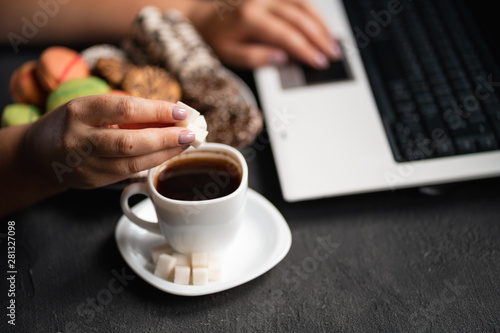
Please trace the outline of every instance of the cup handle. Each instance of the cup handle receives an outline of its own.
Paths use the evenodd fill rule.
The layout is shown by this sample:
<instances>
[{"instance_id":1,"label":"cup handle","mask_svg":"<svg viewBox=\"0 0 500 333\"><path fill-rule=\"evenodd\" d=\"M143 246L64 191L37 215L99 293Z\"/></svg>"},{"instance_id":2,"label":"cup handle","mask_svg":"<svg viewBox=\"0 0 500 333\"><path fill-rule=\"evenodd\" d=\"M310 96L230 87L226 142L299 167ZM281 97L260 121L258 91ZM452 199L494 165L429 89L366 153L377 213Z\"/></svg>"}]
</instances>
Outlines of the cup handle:
<instances>
[{"instance_id":1,"label":"cup handle","mask_svg":"<svg viewBox=\"0 0 500 333\"><path fill-rule=\"evenodd\" d=\"M137 216L130 208L128 203L128 199L132 196L136 194L143 194L149 197L148 187L146 183L134 183L129 185L123 190L120 201L122 210L127 217L134 223L140 227L154 233L162 235L159 225L159 223L155 222L147 221Z\"/></svg>"}]
</instances>

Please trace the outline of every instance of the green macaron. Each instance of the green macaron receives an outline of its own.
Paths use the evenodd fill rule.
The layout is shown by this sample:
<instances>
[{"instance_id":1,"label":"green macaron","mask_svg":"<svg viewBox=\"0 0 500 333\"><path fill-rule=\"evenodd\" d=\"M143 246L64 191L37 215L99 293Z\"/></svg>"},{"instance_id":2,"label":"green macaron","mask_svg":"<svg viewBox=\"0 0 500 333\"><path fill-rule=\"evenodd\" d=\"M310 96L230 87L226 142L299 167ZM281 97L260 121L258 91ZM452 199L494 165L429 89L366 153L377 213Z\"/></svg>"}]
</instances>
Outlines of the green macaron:
<instances>
[{"instance_id":1,"label":"green macaron","mask_svg":"<svg viewBox=\"0 0 500 333\"><path fill-rule=\"evenodd\" d=\"M103 80L94 76L88 76L90 77L79 79L74 79L63 82L50 94L47 100L46 111L48 112L53 110L59 106L64 104L74 98L92 95L107 94L111 89L109 85Z\"/></svg>"},{"instance_id":2,"label":"green macaron","mask_svg":"<svg viewBox=\"0 0 500 333\"><path fill-rule=\"evenodd\" d=\"M36 107L34 105L28 104L14 103L16 104L10 104L5 107L2 114L2 127L14 126L33 122L37 120L40 116L40 110Z\"/></svg>"}]
</instances>

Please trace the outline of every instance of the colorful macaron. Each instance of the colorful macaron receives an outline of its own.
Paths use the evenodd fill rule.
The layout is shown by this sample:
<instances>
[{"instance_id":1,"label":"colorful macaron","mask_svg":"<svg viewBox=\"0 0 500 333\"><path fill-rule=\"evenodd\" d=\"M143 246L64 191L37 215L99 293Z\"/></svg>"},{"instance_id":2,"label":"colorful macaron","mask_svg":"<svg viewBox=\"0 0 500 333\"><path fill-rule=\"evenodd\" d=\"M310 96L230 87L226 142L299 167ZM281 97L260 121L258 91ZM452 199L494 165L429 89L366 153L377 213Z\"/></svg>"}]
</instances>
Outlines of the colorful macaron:
<instances>
[{"instance_id":1,"label":"colorful macaron","mask_svg":"<svg viewBox=\"0 0 500 333\"><path fill-rule=\"evenodd\" d=\"M38 64L36 72L39 81L46 91L51 92L60 84L68 80L86 78L91 74L87 63L83 59L80 54L75 51L65 47L57 46L46 48L46 50L41 54Z\"/></svg>"},{"instance_id":2,"label":"colorful macaron","mask_svg":"<svg viewBox=\"0 0 500 333\"><path fill-rule=\"evenodd\" d=\"M74 98L92 95L107 94L111 91L110 86L103 80L94 76L90 76L85 78L69 80L62 83L50 94L47 100L46 112L50 112L59 106L69 101Z\"/></svg>"},{"instance_id":3,"label":"colorful macaron","mask_svg":"<svg viewBox=\"0 0 500 333\"><path fill-rule=\"evenodd\" d=\"M16 103L14 104L10 104L5 107L2 114L2 127L14 126L33 122L37 120L40 116L40 112L38 108L30 104L26 104Z\"/></svg>"},{"instance_id":4,"label":"colorful macaron","mask_svg":"<svg viewBox=\"0 0 500 333\"><path fill-rule=\"evenodd\" d=\"M18 103L33 104L37 106L44 106L47 95L45 91L40 84L35 74L37 66L37 61L32 60L25 63L15 70L11 76L10 83L10 93L14 102Z\"/></svg>"}]
</instances>

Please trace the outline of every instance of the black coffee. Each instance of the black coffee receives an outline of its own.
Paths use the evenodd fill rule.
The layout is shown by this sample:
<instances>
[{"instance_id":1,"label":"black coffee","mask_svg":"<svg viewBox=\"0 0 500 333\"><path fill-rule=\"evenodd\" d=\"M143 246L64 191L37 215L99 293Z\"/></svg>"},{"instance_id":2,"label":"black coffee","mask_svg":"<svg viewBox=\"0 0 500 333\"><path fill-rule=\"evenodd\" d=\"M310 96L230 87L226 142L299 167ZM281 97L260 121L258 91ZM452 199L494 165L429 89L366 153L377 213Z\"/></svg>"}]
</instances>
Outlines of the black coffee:
<instances>
[{"instance_id":1,"label":"black coffee","mask_svg":"<svg viewBox=\"0 0 500 333\"><path fill-rule=\"evenodd\" d=\"M241 175L238 171L237 167L225 159L209 157L209 158L190 159L186 161L181 161L168 167L160 173L157 179L156 186L157 191L162 195L168 198L187 201L195 201L219 198L230 194L236 190L240 184L241 180Z\"/></svg>"}]
</instances>

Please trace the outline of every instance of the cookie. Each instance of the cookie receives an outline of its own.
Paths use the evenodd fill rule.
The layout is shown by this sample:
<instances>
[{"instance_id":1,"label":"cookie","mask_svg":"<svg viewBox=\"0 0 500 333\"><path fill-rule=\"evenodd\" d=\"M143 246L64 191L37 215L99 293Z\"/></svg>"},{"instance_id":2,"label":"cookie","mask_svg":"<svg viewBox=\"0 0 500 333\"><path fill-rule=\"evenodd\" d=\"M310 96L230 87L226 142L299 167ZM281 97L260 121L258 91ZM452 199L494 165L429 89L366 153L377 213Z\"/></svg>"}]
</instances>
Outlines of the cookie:
<instances>
[{"instance_id":1,"label":"cookie","mask_svg":"<svg viewBox=\"0 0 500 333\"><path fill-rule=\"evenodd\" d=\"M33 60L25 63L16 70L13 73L10 80L10 93L14 102L18 103L33 104L37 106L44 106L47 95L45 91L40 84L35 74L35 72L38 62Z\"/></svg>"},{"instance_id":2,"label":"cookie","mask_svg":"<svg viewBox=\"0 0 500 333\"><path fill-rule=\"evenodd\" d=\"M176 38L182 44L186 54L180 63L176 64L179 73L178 76L181 79L187 77L200 76L200 72L203 72L215 70L222 68L223 66L211 48L204 40L189 20L180 12L176 10L168 10L163 16L164 22L175 32Z\"/></svg>"},{"instance_id":3,"label":"cookie","mask_svg":"<svg viewBox=\"0 0 500 333\"><path fill-rule=\"evenodd\" d=\"M256 138L263 128L263 122L262 113L256 108L244 102L238 101L224 106L223 108L213 109L205 113L205 118L207 122L209 133L207 137L207 142L214 142L223 143L238 148L243 148L251 144Z\"/></svg>"},{"instance_id":4,"label":"cookie","mask_svg":"<svg viewBox=\"0 0 500 333\"><path fill-rule=\"evenodd\" d=\"M164 16L161 11L156 7L148 6L141 10L133 25L133 42L128 44L129 49L132 53L131 57L134 58L144 59L144 54L148 57L149 63L157 63L166 69L180 80L186 77L192 77L194 74L223 67L222 65L211 49L205 42L188 19L184 17L181 13L175 10L167 11Z\"/></svg>"},{"instance_id":5,"label":"cookie","mask_svg":"<svg viewBox=\"0 0 500 333\"><path fill-rule=\"evenodd\" d=\"M124 91L133 96L159 100L163 100L175 103L176 101L181 99L181 90L179 84L176 79L172 76L164 69L153 66L146 66L142 67L132 67L125 78L122 86Z\"/></svg>"},{"instance_id":6,"label":"cookie","mask_svg":"<svg viewBox=\"0 0 500 333\"><path fill-rule=\"evenodd\" d=\"M29 104L23 104L17 103L15 104L10 104L5 107L2 114L2 127L14 126L33 122L37 120L40 116L40 110L33 105Z\"/></svg>"},{"instance_id":7,"label":"cookie","mask_svg":"<svg viewBox=\"0 0 500 333\"><path fill-rule=\"evenodd\" d=\"M127 60L127 56L125 52L119 48L113 45L109 44L98 44L100 45L95 45L83 50L80 54L85 61L88 65L91 70L93 70L96 64L99 59L108 59L110 58Z\"/></svg>"},{"instance_id":8,"label":"cookie","mask_svg":"<svg viewBox=\"0 0 500 333\"><path fill-rule=\"evenodd\" d=\"M46 49L41 55L36 70L36 74L39 81L47 92L51 92L60 84L68 80L84 78L90 76L90 71L88 65L77 52L65 47L55 46Z\"/></svg>"},{"instance_id":9,"label":"cookie","mask_svg":"<svg viewBox=\"0 0 500 333\"><path fill-rule=\"evenodd\" d=\"M127 38L122 41L121 46L128 55L132 62L136 65L140 66L144 66L150 64L155 64L160 61L151 61L151 56L147 54L143 51L142 45L140 45L136 39Z\"/></svg>"},{"instance_id":10,"label":"cookie","mask_svg":"<svg viewBox=\"0 0 500 333\"><path fill-rule=\"evenodd\" d=\"M169 11L163 14L157 7L145 7L138 15L133 24L131 39L125 43L130 56L134 61L147 62L151 64L157 64L161 67L167 69L178 81L182 89L182 100L207 116L209 134L207 140L214 142L221 142L239 148L245 147L254 141L263 126L263 121L261 111L241 100L240 85L236 78L228 72L188 19L179 12L175 11Z\"/></svg>"},{"instance_id":11,"label":"cookie","mask_svg":"<svg viewBox=\"0 0 500 333\"><path fill-rule=\"evenodd\" d=\"M125 45L132 59L143 62L146 57L148 64L159 64L177 77L179 77L179 71L182 61L188 56L187 52L173 30L171 25L164 21L162 14L158 8L151 6L147 6L140 11L133 24L132 31L132 40Z\"/></svg>"},{"instance_id":12,"label":"cookie","mask_svg":"<svg viewBox=\"0 0 500 333\"><path fill-rule=\"evenodd\" d=\"M93 74L102 78L113 88L117 88L121 87L126 75L131 68L131 64L127 60L120 58L100 58L96 63L93 72Z\"/></svg>"},{"instance_id":13,"label":"cookie","mask_svg":"<svg viewBox=\"0 0 500 333\"><path fill-rule=\"evenodd\" d=\"M112 90L107 83L103 80L94 76L90 76L86 78L70 80L64 82L57 87L48 97L46 111L49 112L74 98L92 95L107 94Z\"/></svg>"},{"instance_id":14,"label":"cookie","mask_svg":"<svg viewBox=\"0 0 500 333\"><path fill-rule=\"evenodd\" d=\"M206 72L206 75L194 76L185 78L180 81L183 93L183 99L187 104L191 105L196 109L203 113L214 108L223 108L229 103L234 103L240 98L239 86L238 82L226 72L213 70L215 71Z\"/></svg>"}]
</instances>

